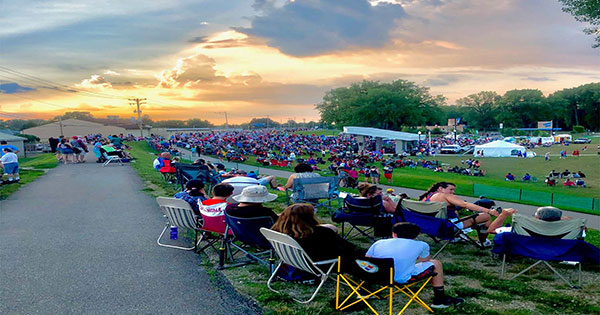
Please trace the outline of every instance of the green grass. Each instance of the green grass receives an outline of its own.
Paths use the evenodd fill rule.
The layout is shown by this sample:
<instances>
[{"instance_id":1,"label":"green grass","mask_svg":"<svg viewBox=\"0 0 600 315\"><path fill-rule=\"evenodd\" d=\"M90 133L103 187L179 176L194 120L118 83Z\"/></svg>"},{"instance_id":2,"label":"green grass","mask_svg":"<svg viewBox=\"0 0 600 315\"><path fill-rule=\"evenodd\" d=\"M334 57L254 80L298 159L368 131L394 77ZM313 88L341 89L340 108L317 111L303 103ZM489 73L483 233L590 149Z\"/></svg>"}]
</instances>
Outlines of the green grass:
<instances>
[{"instance_id":1,"label":"green grass","mask_svg":"<svg viewBox=\"0 0 600 315\"><path fill-rule=\"evenodd\" d=\"M573 290L565 286L547 270L538 266L523 276L513 281L498 278L501 259L487 251L480 251L467 244L458 243L449 245L438 258L444 262L445 282L448 292L465 298L466 302L460 307L436 311L442 314L504 314L521 315L533 313L561 314L568 313L592 314L600 311L599 285L600 281L600 269L596 266L584 265L583 273L584 285L581 290ZM218 271L216 267L218 260L217 254L207 249L208 259L202 254L203 266L207 271L212 282L217 283L222 275L243 295L255 301L262 307L264 314L340 314L335 309L335 281L328 281L314 301L306 305L294 302L289 295L307 296L314 287L303 285L278 282L273 283L275 288L282 290L282 294L273 293L266 286L269 271L263 266L251 265ZM132 153L138 160L132 164L147 185L143 191L154 196L171 196L175 185L166 184L160 175L151 168L154 156L145 142L129 143L132 148ZM278 197L275 201L265 204L279 214L285 206L285 193L274 190ZM509 259L508 274L514 274L518 268L522 268L533 261L524 259ZM587 241L600 247L600 231L588 230ZM317 214L322 223L331 223L330 216L326 210L320 208ZM566 276L572 276L574 267L553 264ZM406 314L429 314L417 305L411 305ZM431 288L426 288L419 296L427 302L432 300ZM440 246L423 235L418 238L429 243L433 253ZM371 243L365 238L352 241L358 246L367 248ZM374 301L373 304L379 312L385 309L387 301ZM357 308L347 314L373 314L366 308ZM285 178L277 178L280 183L284 183ZM396 301L405 299L399 295ZM397 305L395 311L400 311Z\"/></svg>"},{"instance_id":2,"label":"green grass","mask_svg":"<svg viewBox=\"0 0 600 315\"><path fill-rule=\"evenodd\" d=\"M588 144L587 154L592 153L591 156L569 157L563 160L553 156L549 161L544 161L543 153L534 158L484 158L480 159L482 169L486 170L486 176L482 177L465 176L452 173L436 173L431 170L422 168L398 168L394 170L393 184L388 184L385 178L381 177L381 183L396 186L425 190L435 182L448 181L457 184L456 194L470 196L479 196L473 190L473 184L479 184L501 188L521 189L526 192L522 196L527 197L527 192L531 192L532 197L520 200L500 195L492 196L496 200L514 201L525 204L538 205L547 205L551 202L535 197L535 193L540 192L548 194L546 199L550 200L550 194L589 198L599 198L600 190L600 155L596 154L596 144ZM547 186L544 182L545 177L550 171L554 170L562 172L566 169L573 171L581 171L586 174L587 188L571 188L563 187L561 183L554 187ZM435 157L408 157L414 161L421 159L428 160L438 160L445 166L461 165L461 160L471 159L473 155L456 156L439 155ZM514 173L518 180L527 172L539 180L535 183L529 183L520 181L508 182L503 179L508 172ZM590 205L590 210L569 205L582 203L564 202L558 206L564 209L597 214L599 210L591 210L591 200L586 200ZM265 167L257 162L255 156L248 156L249 160L242 164L260 167ZM576 149L582 149L584 145L574 144L563 148ZM286 168L278 167L267 167L274 169L292 171L291 167ZM554 146L550 149L560 150L564 146ZM381 164L377 164L382 174ZM600 137L593 140L600 142ZM325 168L327 164L318 166ZM305 159L309 156L299 156ZM358 180L363 180L362 174ZM327 170L322 174L328 174ZM557 196L555 200L560 200Z\"/></svg>"},{"instance_id":3,"label":"green grass","mask_svg":"<svg viewBox=\"0 0 600 315\"><path fill-rule=\"evenodd\" d=\"M19 190L21 186L25 185L33 181L37 178L45 174L44 169L48 169L56 167L58 163L55 155L48 153L30 157L19 159L20 177L19 183L0 186L0 200L6 199L15 192Z\"/></svg>"},{"instance_id":4,"label":"green grass","mask_svg":"<svg viewBox=\"0 0 600 315\"><path fill-rule=\"evenodd\" d=\"M131 163L131 165L137 172L144 182L145 187L142 191L154 197L163 196L172 196L179 191L177 184L170 184L164 180L162 176L159 172L152 168L153 161L156 159L156 151L150 148L145 141L140 141L138 142L129 142L126 144L130 146L130 152L132 156L136 158L135 163Z\"/></svg>"}]
</instances>

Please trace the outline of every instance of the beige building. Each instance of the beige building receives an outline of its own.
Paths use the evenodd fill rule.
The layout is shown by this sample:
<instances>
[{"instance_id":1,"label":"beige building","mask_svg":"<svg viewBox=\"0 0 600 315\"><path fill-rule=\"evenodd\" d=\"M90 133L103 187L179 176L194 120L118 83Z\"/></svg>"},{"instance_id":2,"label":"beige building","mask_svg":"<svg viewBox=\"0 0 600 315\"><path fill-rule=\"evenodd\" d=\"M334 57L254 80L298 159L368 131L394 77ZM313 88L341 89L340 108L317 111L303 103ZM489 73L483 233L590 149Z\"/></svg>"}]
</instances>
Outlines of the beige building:
<instances>
[{"instance_id":1,"label":"beige building","mask_svg":"<svg viewBox=\"0 0 600 315\"><path fill-rule=\"evenodd\" d=\"M62 135L66 137L79 136L85 136L91 134L100 134L103 136L124 134L125 135L130 134L139 135L139 130L128 130L124 128L115 126L107 125L100 123L74 119L68 119L61 122L55 122L23 130L21 133L24 134L34 135L40 138L41 142L46 142L51 137L57 138Z\"/></svg>"}]
</instances>

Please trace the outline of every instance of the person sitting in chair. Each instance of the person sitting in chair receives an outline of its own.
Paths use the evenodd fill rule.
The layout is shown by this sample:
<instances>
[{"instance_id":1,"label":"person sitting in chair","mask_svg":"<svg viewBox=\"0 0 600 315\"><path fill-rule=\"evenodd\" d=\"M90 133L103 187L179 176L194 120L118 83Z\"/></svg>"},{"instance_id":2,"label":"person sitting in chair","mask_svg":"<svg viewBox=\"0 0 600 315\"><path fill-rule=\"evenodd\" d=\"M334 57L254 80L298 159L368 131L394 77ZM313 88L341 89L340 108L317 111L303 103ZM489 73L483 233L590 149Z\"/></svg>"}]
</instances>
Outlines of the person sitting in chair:
<instances>
[{"instance_id":1,"label":"person sitting in chair","mask_svg":"<svg viewBox=\"0 0 600 315\"><path fill-rule=\"evenodd\" d=\"M480 213L472 219L461 222L458 222L457 226L462 229L479 225L483 225L487 228L491 223L491 215L497 216L499 214L494 210L490 209L467 202L454 195L456 185L448 182L438 182L430 187L428 191L423 194L419 197L419 201L434 201L447 203L447 214L449 219L454 222L459 220L457 210L464 208ZM481 246L492 246L491 242L487 238L487 230L481 228L478 232L479 239Z\"/></svg>"},{"instance_id":2,"label":"person sitting in chair","mask_svg":"<svg viewBox=\"0 0 600 315\"><path fill-rule=\"evenodd\" d=\"M367 198L371 198L377 195L381 195L383 200L382 207L383 207L382 211L389 213L394 213L398 204L392 200L389 195L384 195L382 189L377 186L366 183L362 183L358 185L358 189L361 196Z\"/></svg>"},{"instance_id":3,"label":"person sitting in chair","mask_svg":"<svg viewBox=\"0 0 600 315\"><path fill-rule=\"evenodd\" d=\"M277 195L268 192L268 190L265 186L259 185L253 185L244 188L241 194L230 197L229 199L238 203L229 204L225 210L226 214L234 217L249 218L269 216L275 221L278 219L278 215L271 209L263 206L263 203L272 201L276 199Z\"/></svg>"},{"instance_id":4,"label":"person sitting in chair","mask_svg":"<svg viewBox=\"0 0 600 315\"><path fill-rule=\"evenodd\" d=\"M186 184L186 189L175 194L174 197L175 198L184 200L188 202L196 215L200 215L199 208L199 203L207 199L207 197L204 188L206 187L202 181L195 179L189 180Z\"/></svg>"},{"instance_id":5,"label":"person sitting in chair","mask_svg":"<svg viewBox=\"0 0 600 315\"><path fill-rule=\"evenodd\" d=\"M434 273L436 273L432 280L434 296L431 308L446 308L455 305L461 304L465 300L458 298L450 297L445 294L444 283L443 264L438 260L431 259L429 245L425 242L414 240L420 233L420 227L410 222L402 222L395 224L392 228L392 238L380 240L374 243L367 251L366 256L377 258L393 258L394 262L394 281L400 283L405 283L419 279L425 278Z\"/></svg>"},{"instance_id":6,"label":"person sitting in chair","mask_svg":"<svg viewBox=\"0 0 600 315\"><path fill-rule=\"evenodd\" d=\"M287 181L284 188L291 189L293 188L293 183L294 179L299 178L309 178L320 177L320 174L316 173L313 173L313 168L309 165L305 163L298 163L294 168L294 173L289 176Z\"/></svg>"},{"instance_id":7,"label":"person sitting in chair","mask_svg":"<svg viewBox=\"0 0 600 315\"><path fill-rule=\"evenodd\" d=\"M351 260L364 255L364 251L362 251L336 233L336 229L333 225L327 224L321 225L314 214L314 207L310 204L299 203L291 205L285 208L271 229L288 235L295 239L313 261L319 261L337 258L338 256L342 256L342 261Z\"/></svg>"},{"instance_id":8,"label":"person sitting in chair","mask_svg":"<svg viewBox=\"0 0 600 315\"><path fill-rule=\"evenodd\" d=\"M535 213L535 218L547 222L553 222L563 220L569 220L573 218L571 217L563 216L561 210L555 207L551 206L538 207ZM489 229L490 233L495 233L510 232L512 229L512 227L502 227L506 219L507 219L519 211L512 208L502 209L502 210L498 217L490 224Z\"/></svg>"}]
</instances>

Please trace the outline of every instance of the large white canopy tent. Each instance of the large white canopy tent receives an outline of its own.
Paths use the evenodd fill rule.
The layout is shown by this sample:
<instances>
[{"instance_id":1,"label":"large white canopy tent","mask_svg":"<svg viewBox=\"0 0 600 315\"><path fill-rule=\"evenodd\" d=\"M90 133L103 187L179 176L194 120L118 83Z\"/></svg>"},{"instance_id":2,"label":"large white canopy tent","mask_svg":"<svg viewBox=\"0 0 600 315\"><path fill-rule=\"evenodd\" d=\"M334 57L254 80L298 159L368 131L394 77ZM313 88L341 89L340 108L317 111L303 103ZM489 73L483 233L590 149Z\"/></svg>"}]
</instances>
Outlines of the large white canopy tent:
<instances>
[{"instance_id":1,"label":"large white canopy tent","mask_svg":"<svg viewBox=\"0 0 600 315\"><path fill-rule=\"evenodd\" d=\"M520 151L522 154L526 152L526 148L522 146L514 144L502 140L498 140L492 142L481 145L475 146L473 155L476 157L516 157Z\"/></svg>"}]
</instances>

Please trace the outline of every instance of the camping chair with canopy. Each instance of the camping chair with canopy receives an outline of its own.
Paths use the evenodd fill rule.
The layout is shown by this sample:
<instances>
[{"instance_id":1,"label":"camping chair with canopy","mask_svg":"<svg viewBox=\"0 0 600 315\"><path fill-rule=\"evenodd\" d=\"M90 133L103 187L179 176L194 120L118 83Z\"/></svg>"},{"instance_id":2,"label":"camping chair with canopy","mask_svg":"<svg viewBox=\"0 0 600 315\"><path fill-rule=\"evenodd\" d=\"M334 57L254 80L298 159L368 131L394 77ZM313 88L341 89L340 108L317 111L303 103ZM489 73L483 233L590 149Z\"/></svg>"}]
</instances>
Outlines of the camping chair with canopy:
<instances>
[{"instance_id":1,"label":"camping chair with canopy","mask_svg":"<svg viewBox=\"0 0 600 315\"><path fill-rule=\"evenodd\" d=\"M543 263L566 283L574 289L581 285L581 264L585 262L596 264L600 264L600 249L584 241L583 236L586 219L572 219L549 222L526 216L515 214L512 219L512 231L497 234L494 239L494 245L493 252L502 256L502 264L500 277L504 276L506 269L506 256L521 256L538 260L509 279L513 280L537 265ZM578 267L578 286L575 286L548 262L553 261L563 261L576 263Z\"/></svg>"}]
</instances>

